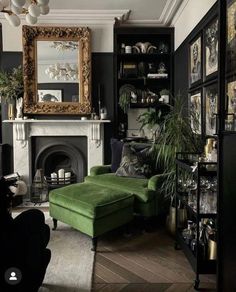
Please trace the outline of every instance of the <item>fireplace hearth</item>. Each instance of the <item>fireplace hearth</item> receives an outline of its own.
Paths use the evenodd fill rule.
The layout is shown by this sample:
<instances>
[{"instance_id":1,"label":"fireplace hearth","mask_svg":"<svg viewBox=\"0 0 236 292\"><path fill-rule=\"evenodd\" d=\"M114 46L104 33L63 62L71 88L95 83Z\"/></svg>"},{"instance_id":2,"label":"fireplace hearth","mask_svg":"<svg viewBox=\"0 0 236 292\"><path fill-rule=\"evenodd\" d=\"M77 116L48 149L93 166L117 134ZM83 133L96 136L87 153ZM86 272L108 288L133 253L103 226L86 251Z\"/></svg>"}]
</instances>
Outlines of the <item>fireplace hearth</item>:
<instances>
[{"instance_id":1,"label":"fireplace hearth","mask_svg":"<svg viewBox=\"0 0 236 292\"><path fill-rule=\"evenodd\" d=\"M9 120L3 122L12 123L13 125L13 135L14 167L14 172L18 172L24 179L29 188L33 178L33 171L35 171L37 166L36 155L32 158L33 143L32 142L35 137L46 137L54 139L62 137L66 138L69 137L85 138L87 142L86 147L86 153L83 164L84 166L83 175L75 173L77 179L88 174L92 166L104 164L104 123L110 123L110 120L42 120L38 120L31 119L27 120ZM65 155L63 159L63 154L58 153L56 159L61 158L61 162L58 162L58 166L68 162ZM83 158L83 151L79 148L81 155Z\"/></svg>"}]
</instances>

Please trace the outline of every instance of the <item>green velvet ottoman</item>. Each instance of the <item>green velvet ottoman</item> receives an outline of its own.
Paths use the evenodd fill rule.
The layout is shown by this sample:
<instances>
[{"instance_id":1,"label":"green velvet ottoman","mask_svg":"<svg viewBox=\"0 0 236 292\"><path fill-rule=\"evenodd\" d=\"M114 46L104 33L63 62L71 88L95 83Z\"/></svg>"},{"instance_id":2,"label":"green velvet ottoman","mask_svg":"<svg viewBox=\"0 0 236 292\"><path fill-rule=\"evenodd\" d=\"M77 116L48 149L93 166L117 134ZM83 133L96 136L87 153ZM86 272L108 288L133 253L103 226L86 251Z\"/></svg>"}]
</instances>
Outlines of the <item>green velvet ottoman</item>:
<instances>
[{"instance_id":1,"label":"green velvet ottoman","mask_svg":"<svg viewBox=\"0 0 236 292\"><path fill-rule=\"evenodd\" d=\"M115 190L89 183L79 183L77 184L72 184L68 186L52 190L49 194L49 211L54 223L54 231L57 227L57 220L61 221L86 234L92 237L93 241L93 250L96 250L97 237L104 233L116 228L127 223L133 219L133 202L134 198L133 195L120 190Z\"/></svg>"}]
</instances>

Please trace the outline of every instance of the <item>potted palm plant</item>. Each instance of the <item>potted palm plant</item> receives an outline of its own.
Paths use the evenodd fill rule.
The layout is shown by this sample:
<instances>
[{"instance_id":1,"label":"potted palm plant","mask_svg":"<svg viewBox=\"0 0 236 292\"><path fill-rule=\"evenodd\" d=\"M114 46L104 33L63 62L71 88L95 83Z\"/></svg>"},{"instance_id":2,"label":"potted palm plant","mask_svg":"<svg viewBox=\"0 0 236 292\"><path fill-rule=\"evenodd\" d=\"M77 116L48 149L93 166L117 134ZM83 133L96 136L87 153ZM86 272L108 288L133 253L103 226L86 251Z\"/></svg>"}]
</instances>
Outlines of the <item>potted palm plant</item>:
<instances>
[{"instance_id":1,"label":"potted palm plant","mask_svg":"<svg viewBox=\"0 0 236 292\"><path fill-rule=\"evenodd\" d=\"M169 113L166 114L160 128L160 133L158 139L158 144L154 145L154 150L156 162L158 164L162 163L165 169L164 172L166 174L166 178L163 183L162 190L167 198L172 202L174 198L175 194L175 183L176 179L175 164L176 152L200 152L202 149L202 142L200 137L194 133L191 124L191 120L194 119L194 122L197 123L195 113L191 112L188 116L187 112L187 98L178 94L174 99L174 105L169 105L170 109ZM173 228L175 217L173 213L172 205L171 203L170 209L171 211L169 221Z\"/></svg>"}]
</instances>

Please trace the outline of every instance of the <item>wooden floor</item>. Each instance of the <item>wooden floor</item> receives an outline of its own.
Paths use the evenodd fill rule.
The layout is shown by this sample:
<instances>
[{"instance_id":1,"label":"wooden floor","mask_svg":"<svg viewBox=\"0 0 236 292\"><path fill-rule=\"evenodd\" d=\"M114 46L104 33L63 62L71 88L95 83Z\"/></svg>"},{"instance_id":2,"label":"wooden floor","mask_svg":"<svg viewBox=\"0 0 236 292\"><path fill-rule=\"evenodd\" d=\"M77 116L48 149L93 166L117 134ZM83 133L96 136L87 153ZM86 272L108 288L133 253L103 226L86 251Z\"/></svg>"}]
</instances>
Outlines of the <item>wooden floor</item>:
<instances>
[{"instance_id":1,"label":"wooden floor","mask_svg":"<svg viewBox=\"0 0 236 292\"><path fill-rule=\"evenodd\" d=\"M123 230L112 232L100 238L98 242L98 247L95 259L94 277L93 286L93 291L112 292L116 292L120 291L125 292L156 292L160 291L177 292L194 291L193 284L195 278L195 274L182 251L176 251L174 248L174 240L169 236L164 227L159 227L151 232L145 232L134 226L131 236L125 235ZM215 275L200 275L200 287L202 291L215 291Z\"/></svg>"}]
</instances>

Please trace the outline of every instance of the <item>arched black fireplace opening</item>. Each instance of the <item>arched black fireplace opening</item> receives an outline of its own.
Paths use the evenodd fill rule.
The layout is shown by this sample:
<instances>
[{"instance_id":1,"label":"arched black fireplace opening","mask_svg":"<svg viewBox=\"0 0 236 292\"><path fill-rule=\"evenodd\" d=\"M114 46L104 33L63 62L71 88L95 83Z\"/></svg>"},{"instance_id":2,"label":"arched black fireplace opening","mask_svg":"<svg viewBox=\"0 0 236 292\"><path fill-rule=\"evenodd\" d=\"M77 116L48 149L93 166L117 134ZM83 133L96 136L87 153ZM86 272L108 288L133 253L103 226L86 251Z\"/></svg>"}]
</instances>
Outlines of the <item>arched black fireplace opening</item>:
<instances>
[{"instance_id":1,"label":"arched black fireplace opening","mask_svg":"<svg viewBox=\"0 0 236 292\"><path fill-rule=\"evenodd\" d=\"M72 182L82 182L87 174L87 147L84 147L88 144L81 140L82 137L61 137L58 139L47 137L35 137L33 145L35 149L34 154L32 172L32 179L37 169L43 169L44 175L50 179L52 173L58 173L59 169L64 169L65 172L70 172L71 174ZM69 181L66 182L69 183Z\"/></svg>"}]
</instances>

